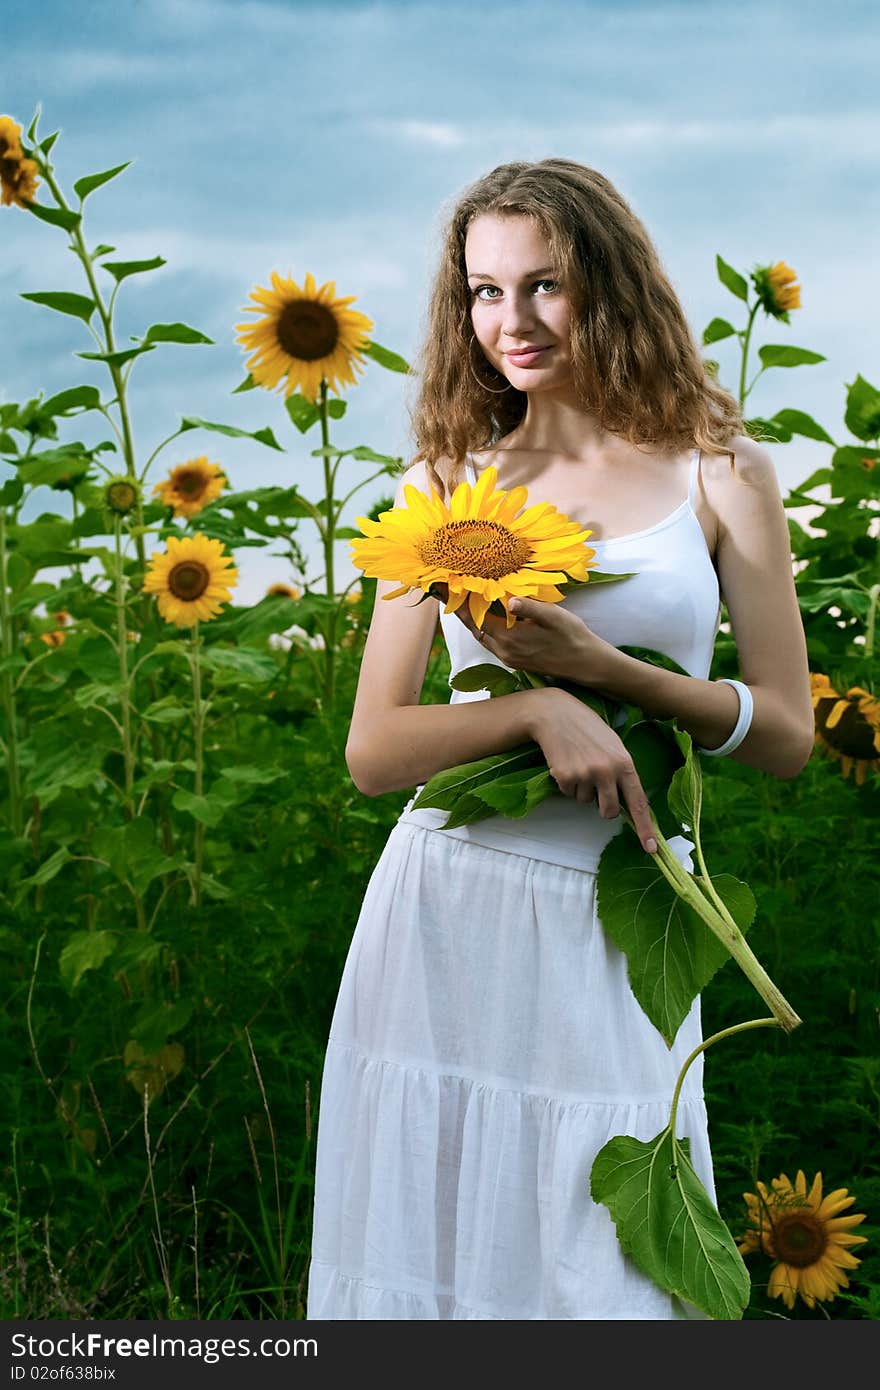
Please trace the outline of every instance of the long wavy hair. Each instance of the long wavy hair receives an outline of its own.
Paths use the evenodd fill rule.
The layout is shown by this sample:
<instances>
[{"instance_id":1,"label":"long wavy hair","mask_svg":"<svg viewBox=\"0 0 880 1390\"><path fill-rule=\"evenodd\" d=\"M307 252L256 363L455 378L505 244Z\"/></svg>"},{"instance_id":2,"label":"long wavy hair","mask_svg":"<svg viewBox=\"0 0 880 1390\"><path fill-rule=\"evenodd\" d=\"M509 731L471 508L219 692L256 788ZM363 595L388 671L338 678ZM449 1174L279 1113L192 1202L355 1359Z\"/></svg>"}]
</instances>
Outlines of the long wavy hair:
<instances>
[{"instance_id":1,"label":"long wavy hair","mask_svg":"<svg viewBox=\"0 0 880 1390\"><path fill-rule=\"evenodd\" d=\"M429 297L423 340L412 374L420 380L417 400L409 410L415 449L407 464L423 459L432 485L448 495L461 478L466 453L491 447L513 430L526 414L527 394L514 387L485 357L474 337L465 253L466 230L475 217L484 214L531 216L543 232L571 307L571 358L574 389L603 429L635 445L679 452L697 447L707 452L733 455L728 442L745 428L737 400L712 377L646 229L608 179L592 168L562 157L502 164L469 186L457 200L442 236L440 262Z\"/></svg>"}]
</instances>

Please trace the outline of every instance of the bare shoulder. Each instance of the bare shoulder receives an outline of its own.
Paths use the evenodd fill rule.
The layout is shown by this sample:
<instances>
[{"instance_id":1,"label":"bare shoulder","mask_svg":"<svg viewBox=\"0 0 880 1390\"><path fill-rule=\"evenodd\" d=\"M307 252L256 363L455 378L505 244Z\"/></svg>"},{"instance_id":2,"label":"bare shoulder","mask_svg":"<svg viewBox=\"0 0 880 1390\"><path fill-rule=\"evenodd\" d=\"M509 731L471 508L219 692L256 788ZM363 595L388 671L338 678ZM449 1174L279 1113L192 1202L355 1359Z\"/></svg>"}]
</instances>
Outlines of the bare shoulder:
<instances>
[{"instance_id":1,"label":"bare shoulder","mask_svg":"<svg viewBox=\"0 0 880 1390\"><path fill-rule=\"evenodd\" d=\"M704 492L716 519L719 543L732 530L749 518L753 520L757 510L775 516L777 520L783 514L780 489L775 464L768 450L759 442L745 435L732 436L727 453L702 454L701 469Z\"/></svg>"},{"instance_id":2,"label":"bare shoulder","mask_svg":"<svg viewBox=\"0 0 880 1390\"><path fill-rule=\"evenodd\" d=\"M397 475L397 489L395 505L405 507L405 486L413 486L428 497L438 492L445 501L446 491L446 480L449 475L450 461L445 458L439 458L431 469L423 458L419 458L401 473Z\"/></svg>"}]
</instances>

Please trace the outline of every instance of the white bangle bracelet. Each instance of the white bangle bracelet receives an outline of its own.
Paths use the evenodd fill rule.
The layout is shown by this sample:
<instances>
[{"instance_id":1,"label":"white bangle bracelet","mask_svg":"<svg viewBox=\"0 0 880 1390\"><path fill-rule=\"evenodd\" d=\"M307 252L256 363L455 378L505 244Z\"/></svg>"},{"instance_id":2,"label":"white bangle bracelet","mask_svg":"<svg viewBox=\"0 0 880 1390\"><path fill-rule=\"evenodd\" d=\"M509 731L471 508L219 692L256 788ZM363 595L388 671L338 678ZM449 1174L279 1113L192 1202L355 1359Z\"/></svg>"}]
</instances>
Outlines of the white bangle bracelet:
<instances>
[{"instance_id":1,"label":"white bangle bracelet","mask_svg":"<svg viewBox=\"0 0 880 1390\"><path fill-rule=\"evenodd\" d=\"M718 683L727 683L736 689L739 701L739 714L733 729L722 745L713 749L697 746L699 752L712 756L724 756L735 750L744 740L749 730L753 715L753 698L750 689L741 681L730 678L719 678Z\"/></svg>"}]
</instances>

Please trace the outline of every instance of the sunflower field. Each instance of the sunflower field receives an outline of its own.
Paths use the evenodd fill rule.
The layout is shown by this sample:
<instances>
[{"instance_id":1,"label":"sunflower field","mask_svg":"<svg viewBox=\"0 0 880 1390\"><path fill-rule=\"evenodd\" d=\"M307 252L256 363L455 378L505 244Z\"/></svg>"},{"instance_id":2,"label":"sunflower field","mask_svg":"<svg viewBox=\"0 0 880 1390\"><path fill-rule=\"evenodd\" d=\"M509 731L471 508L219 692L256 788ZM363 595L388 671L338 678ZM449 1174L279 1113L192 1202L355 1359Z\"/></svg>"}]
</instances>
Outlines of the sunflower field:
<instances>
[{"instance_id":1,"label":"sunflower field","mask_svg":"<svg viewBox=\"0 0 880 1390\"><path fill-rule=\"evenodd\" d=\"M95 238L101 187L124 173L126 164L64 182L51 161L57 138L0 115L1 217L33 217L72 251L65 287L20 293L36 307L79 320L84 340L65 390L0 403L0 940L6 1024L3 1031L0 1296L4 1318L303 1319L305 1315L316 1123L324 1048L343 964L368 878L409 792L366 798L352 785L343 754L376 580L337 584L333 558L363 532L341 522L356 491L371 522L391 505L403 460L366 446L338 449L329 437L366 367L407 374L407 361L372 338L373 321L306 272L299 283L268 269L235 332L246 372L221 423L182 413L180 428L141 459L134 446L138 358L176 345L206 350L211 340L185 323L154 323L123 347L115 334L116 300L165 261L131 259ZM793 408L747 419L750 433L780 448L805 437L825 447L826 463L786 495L796 584L808 645L815 716L815 754L800 777L784 782L722 757L705 766L703 824L715 867L748 881L759 907L750 941L804 1021L794 1032L739 1033L708 1054L706 1085L719 1207L752 1280L745 1318L872 1319L880 1315L880 954L880 864L875 845L880 793L880 656L878 652L880 391L860 375L842 391L841 420L822 423ZM801 304L796 273L781 260L742 273L717 256L718 284L734 308L702 332L710 371L712 343L735 338L741 355L740 404L764 372L819 365L822 355L784 342L754 343L758 327L788 325ZM228 437L289 456L291 485L236 490L221 460ZM707 1036L754 1013L749 981L728 965L703 991ZM282 558L286 574L253 605L236 604L236 584L254 546ZM237 395L264 389L274 418L255 432L235 425ZM449 663L438 631L421 699L447 701ZM738 675L735 646L723 611L711 678ZM323 467L322 496L311 497L296 483L306 451ZM324 573L310 577L301 544L316 527ZM359 486L338 496L341 459L363 464ZM190 456L167 469L161 454L172 442ZM86 445L86 422L107 437Z\"/></svg>"}]
</instances>

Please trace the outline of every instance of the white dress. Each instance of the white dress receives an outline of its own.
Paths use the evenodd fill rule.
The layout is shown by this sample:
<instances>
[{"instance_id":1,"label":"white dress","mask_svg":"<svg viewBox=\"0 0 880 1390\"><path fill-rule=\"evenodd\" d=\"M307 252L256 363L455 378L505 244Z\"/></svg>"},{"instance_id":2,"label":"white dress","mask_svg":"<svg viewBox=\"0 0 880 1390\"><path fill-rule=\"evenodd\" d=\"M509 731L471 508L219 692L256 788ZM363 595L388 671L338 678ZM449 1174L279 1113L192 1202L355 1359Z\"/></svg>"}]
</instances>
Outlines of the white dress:
<instances>
[{"instance_id":1,"label":"white dress","mask_svg":"<svg viewBox=\"0 0 880 1390\"><path fill-rule=\"evenodd\" d=\"M594 900L600 850L625 824L558 792L519 821L497 816L445 832L444 811L403 809L370 878L345 964L327 1045L319 1106L307 1319L558 1319L641 1320L702 1316L662 1290L622 1254L609 1212L589 1196L589 1174L595 1154L615 1134L650 1139L666 1127L675 1081L685 1058L702 1039L698 998L669 1049L630 991L625 958L604 933ZM687 500L656 526L594 544L599 569L638 574L618 584L579 587L563 602L612 644L660 648L696 678L708 678L720 616L719 585L693 504L700 457L695 450ZM678 1110L677 1134L689 1137L695 1171L715 1200L700 1056L687 1073ZM492 659L454 615L440 616L453 671ZM670 842L689 870L691 842L681 835ZM452 702L489 697L452 691Z\"/></svg>"}]
</instances>

